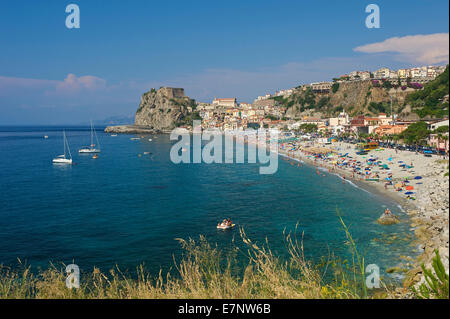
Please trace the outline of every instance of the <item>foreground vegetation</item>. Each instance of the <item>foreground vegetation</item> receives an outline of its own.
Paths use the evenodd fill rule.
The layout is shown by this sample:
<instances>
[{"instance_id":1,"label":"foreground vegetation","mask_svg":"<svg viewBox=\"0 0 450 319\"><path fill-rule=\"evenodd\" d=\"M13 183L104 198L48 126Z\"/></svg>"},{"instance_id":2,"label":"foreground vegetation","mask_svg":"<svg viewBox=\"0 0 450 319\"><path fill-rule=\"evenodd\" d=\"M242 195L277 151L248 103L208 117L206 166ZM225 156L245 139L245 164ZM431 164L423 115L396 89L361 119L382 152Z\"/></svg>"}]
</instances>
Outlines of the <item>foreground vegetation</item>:
<instances>
[{"instance_id":1,"label":"foreground vegetation","mask_svg":"<svg viewBox=\"0 0 450 319\"><path fill-rule=\"evenodd\" d=\"M90 273L81 274L79 289L68 289L65 283L67 275L63 267L59 268L53 265L47 270L34 274L29 267L22 266L20 270L11 270L6 267L0 267L0 298L16 298L56 299L72 298L87 299L112 298L117 299L146 298L152 299L165 298L175 299L240 298L246 299L259 298L300 298L316 299L325 298L329 299L366 298L389 298L393 296L390 290L382 283L382 288L368 296L365 284L364 258L357 253L356 246L347 229L343 223L347 235L348 245L353 257L351 262L340 262L330 257L319 269L304 258L303 243L297 240L296 235L288 234L284 236L289 258L284 261L276 257L268 247L267 242L261 246L249 240L242 229L241 237L247 248L248 265L243 272L236 271L236 259L232 254L224 257L219 249L210 245L202 236L198 242L191 240L179 240L185 252L180 262L174 262L177 272L174 277L169 273L163 275L161 271L154 279L140 266L137 270L136 277L125 275L118 269L111 270L107 275L96 268ZM420 287L420 297L445 297L445 291L448 299L448 275L442 274L442 263L436 262L439 272L431 279L432 287ZM432 271L426 271L432 276ZM439 280L444 278L444 284Z\"/></svg>"}]
</instances>

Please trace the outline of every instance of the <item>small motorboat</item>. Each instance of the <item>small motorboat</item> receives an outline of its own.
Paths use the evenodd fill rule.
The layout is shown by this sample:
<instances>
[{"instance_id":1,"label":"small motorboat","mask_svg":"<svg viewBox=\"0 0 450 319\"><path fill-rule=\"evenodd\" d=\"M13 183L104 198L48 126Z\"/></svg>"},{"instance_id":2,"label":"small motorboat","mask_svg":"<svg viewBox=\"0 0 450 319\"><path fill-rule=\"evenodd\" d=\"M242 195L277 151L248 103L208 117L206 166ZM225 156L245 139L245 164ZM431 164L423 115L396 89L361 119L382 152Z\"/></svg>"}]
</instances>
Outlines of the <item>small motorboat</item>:
<instances>
[{"instance_id":1,"label":"small motorboat","mask_svg":"<svg viewBox=\"0 0 450 319\"><path fill-rule=\"evenodd\" d=\"M117 134L112 134L109 136L113 137L117 137Z\"/></svg>"},{"instance_id":2,"label":"small motorboat","mask_svg":"<svg viewBox=\"0 0 450 319\"><path fill-rule=\"evenodd\" d=\"M45 134L44 139L48 139L48 135L46 135Z\"/></svg>"},{"instance_id":3,"label":"small motorboat","mask_svg":"<svg viewBox=\"0 0 450 319\"><path fill-rule=\"evenodd\" d=\"M234 227L235 225L236 224L228 225L219 224L218 226L217 224L217 229L221 229L225 230L226 229L230 229Z\"/></svg>"},{"instance_id":4,"label":"small motorboat","mask_svg":"<svg viewBox=\"0 0 450 319\"><path fill-rule=\"evenodd\" d=\"M98 154L94 154L96 155L92 155L94 156L91 158L96 159L98 158Z\"/></svg>"}]
</instances>

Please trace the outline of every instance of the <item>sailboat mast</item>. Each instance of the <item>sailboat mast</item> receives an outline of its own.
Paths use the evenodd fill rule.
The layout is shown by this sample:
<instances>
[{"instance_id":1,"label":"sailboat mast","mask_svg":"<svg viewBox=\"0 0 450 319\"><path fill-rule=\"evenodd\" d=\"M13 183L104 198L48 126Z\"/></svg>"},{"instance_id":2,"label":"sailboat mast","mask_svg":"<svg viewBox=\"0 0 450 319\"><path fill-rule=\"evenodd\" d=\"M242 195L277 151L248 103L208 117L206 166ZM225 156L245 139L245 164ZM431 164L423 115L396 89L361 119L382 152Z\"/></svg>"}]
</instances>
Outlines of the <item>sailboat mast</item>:
<instances>
[{"instance_id":1,"label":"sailboat mast","mask_svg":"<svg viewBox=\"0 0 450 319\"><path fill-rule=\"evenodd\" d=\"M93 125L92 120L90 120L91 126L91 143L90 147L92 150L93 146Z\"/></svg>"},{"instance_id":2,"label":"sailboat mast","mask_svg":"<svg viewBox=\"0 0 450 319\"><path fill-rule=\"evenodd\" d=\"M67 143L67 147L70 158L71 160L72 158L72 157L69 145L67 139L65 139L65 143Z\"/></svg>"},{"instance_id":3,"label":"sailboat mast","mask_svg":"<svg viewBox=\"0 0 450 319\"><path fill-rule=\"evenodd\" d=\"M65 130L63 130L63 136L64 150L64 158L66 158L66 143Z\"/></svg>"}]
</instances>

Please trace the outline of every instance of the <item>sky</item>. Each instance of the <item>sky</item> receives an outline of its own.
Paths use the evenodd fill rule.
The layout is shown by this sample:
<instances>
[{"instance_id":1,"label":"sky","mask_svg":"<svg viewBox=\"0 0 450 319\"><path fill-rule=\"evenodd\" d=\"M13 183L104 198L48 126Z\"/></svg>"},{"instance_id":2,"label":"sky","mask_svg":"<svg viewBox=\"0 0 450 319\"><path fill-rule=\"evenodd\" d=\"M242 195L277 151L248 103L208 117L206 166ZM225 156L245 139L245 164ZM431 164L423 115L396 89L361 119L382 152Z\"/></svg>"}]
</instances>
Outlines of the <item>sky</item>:
<instances>
[{"instance_id":1,"label":"sky","mask_svg":"<svg viewBox=\"0 0 450 319\"><path fill-rule=\"evenodd\" d=\"M114 0L42 0L38 1L18 0L0 0L0 125L48 125L89 123L89 119L99 120L113 116L132 116L138 107L141 95L152 88L164 86L184 87L186 95L201 102L209 102L215 97L235 97L241 102L251 102L258 96L316 81L324 81L355 70L375 70L383 66L395 69L414 66L447 64L449 59L449 2L445 0L348 1L254 0L219 0L163 1L141 0L126 1ZM72 3L78 5L80 12L80 29L67 29L65 7ZM365 7L373 2L380 7L380 28L367 28Z\"/></svg>"}]
</instances>

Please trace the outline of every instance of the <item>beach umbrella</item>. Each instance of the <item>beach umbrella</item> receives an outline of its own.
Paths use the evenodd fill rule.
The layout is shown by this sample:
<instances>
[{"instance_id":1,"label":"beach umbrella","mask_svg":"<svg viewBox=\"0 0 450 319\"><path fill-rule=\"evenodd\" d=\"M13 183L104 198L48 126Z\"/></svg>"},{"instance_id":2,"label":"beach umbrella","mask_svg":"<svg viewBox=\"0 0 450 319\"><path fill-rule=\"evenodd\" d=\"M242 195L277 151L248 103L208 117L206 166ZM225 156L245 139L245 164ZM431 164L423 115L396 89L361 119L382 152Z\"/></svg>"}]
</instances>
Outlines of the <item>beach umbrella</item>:
<instances>
[{"instance_id":1,"label":"beach umbrella","mask_svg":"<svg viewBox=\"0 0 450 319\"><path fill-rule=\"evenodd\" d=\"M392 161L392 157L390 157L389 156L388 161Z\"/></svg>"},{"instance_id":2,"label":"beach umbrella","mask_svg":"<svg viewBox=\"0 0 450 319\"><path fill-rule=\"evenodd\" d=\"M402 184L400 183L398 183L393 186L397 188L403 187L402 186Z\"/></svg>"},{"instance_id":3,"label":"beach umbrella","mask_svg":"<svg viewBox=\"0 0 450 319\"><path fill-rule=\"evenodd\" d=\"M412 186L406 186L405 189L408 190L412 190L415 188Z\"/></svg>"},{"instance_id":4,"label":"beach umbrella","mask_svg":"<svg viewBox=\"0 0 450 319\"><path fill-rule=\"evenodd\" d=\"M421 176L417 176L413 178L417 180L422 179L422 177Z\"/></svg>"},{"instance_id":5,"label":"beach umbrella","mask_svg":"<svg viewBox=\"0 0 450 319\"><path fill-rule=\"evenodd\" d=\"M385 180L391 181L393 179L389 178L385 178Z\"/></svg>"},{"instance_id":6,"label":"beach umbrella","mask_svg":"<svg viewBox=\"0 0 450 319\"><path fill-rule=\"evenodd\" d=\"M414 194L414 192L405 192L405 195L409 195Z\"/></svg>"}]
</instances>

